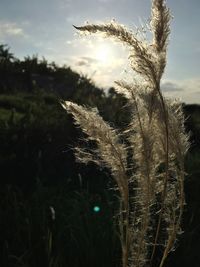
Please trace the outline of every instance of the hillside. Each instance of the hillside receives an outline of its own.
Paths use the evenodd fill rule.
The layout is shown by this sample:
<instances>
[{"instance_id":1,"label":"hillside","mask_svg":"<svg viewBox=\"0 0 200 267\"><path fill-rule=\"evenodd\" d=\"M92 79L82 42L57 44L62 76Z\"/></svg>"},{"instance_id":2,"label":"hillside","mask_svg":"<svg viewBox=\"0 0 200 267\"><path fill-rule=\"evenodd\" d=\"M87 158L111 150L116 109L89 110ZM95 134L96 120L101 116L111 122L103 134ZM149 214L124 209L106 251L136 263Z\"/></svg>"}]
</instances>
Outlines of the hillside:
<instances>
[{"instance_id":1,"label":"hillside","mask_svg":"<svg viewBox=\"0 0 200 267\"><path fill-rule=\"evenodd\" d=\"M97 106L101 115L112 125L122 128L130 120L127 106L122 112L122 108L126 103L125 99L117 96L112 88L106 93L86 77L80 75L66 66L59 67L54 63L49 63L44 59L40 61L37 57L27 57L23 60L16 59L5 45L0 45L0 167L1 171L0 208L1 227L0 234L0 245L2 253L0 260L0 266L6 267L23 266L37 267L41 266L100 267L115 267L120 259L119 242L113 218L116 207L116 198L113 191L108 189L113 186L109 171L100 168L91 164L84 166L75 162L73 147L78 143L83 143L83 134L80 129L75 128L71 117L61 108L60 99L69 100L92 107ZM200 259L198 247L200 240L200 209L199 205L200 199L199 193L200 189L200 105L183 105L186 118L186 127L191 139L191 147L186 158L186 170L188 174L185 182L186 204L183 226L185 232L182 236L177 251L169 257L166 266L198 267L200 263ZM94 211L95 206L101 207L99 213ZM55 210L55 221L52 211ZM87 145L93 147L92 143Z\"/></svg>"}]
</instances>

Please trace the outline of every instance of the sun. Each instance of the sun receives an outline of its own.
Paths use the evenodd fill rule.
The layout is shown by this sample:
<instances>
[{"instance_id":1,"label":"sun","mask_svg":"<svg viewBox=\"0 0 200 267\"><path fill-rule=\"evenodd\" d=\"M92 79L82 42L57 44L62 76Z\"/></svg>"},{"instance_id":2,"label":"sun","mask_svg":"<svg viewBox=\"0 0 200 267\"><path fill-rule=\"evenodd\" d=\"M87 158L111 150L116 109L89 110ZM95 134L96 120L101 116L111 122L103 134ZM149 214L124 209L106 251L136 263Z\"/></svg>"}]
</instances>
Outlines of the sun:
<instances>
[{"instance_id":1,"label":"sun","mask_svg":"<svg viewBox=\"0 0 200 267\"><path fill-rule=\"evenodd\" d=\"M97 59L99 63L105 65L109 63L112 57L112 52L111 48L107 45L103 44L99 45L98 45L95 50L94 55L96 59Z\"/></svg>"}]
</instances>

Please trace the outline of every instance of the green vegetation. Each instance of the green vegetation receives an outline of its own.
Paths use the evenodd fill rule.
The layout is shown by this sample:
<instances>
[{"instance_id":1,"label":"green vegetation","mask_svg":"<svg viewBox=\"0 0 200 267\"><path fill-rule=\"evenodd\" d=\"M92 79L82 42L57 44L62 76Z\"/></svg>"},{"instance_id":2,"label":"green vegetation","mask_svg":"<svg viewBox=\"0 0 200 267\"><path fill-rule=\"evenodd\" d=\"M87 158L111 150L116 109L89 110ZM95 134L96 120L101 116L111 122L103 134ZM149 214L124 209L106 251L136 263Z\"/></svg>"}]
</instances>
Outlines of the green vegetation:
<instances>
[{"instance_id":1,"label":"green vegetation","mask_svg":"<svg viewBox=\"0 0 200 267\"><path fill-rule=\"evenodd\" d=\"M72 148L79 142L82 143L84 135L81 130L74 127L71 116L67 116L59 103L60 98L91 106L97 106L102 116L114 126L121 128L129 121L128 108L122 111L122 107L126 104L126 100L118 95L111 88L106 95L103 90L97 88L91 80L76 73L66 66L59 67L54 63L49 63L42 59L43 65L37 57L28 57L21 61L15 58L7 47L2 45L0 51L0 167L1 171L0 182L0 249L1 253L0 266L5 267L62 267L66 266L75 267L114 267L119 266L121 256L119 239L116 233L116 224L113 220L117 207L117 200L113 191L108 189L114 186L111 181L109 169L103 171L92 163L87 166L76 163ZM199 174L200 145L199 141L200 131L199 123L200 113L200 107L195 105L184 106L186 115L188 131L192 131L191 136L192 146L186 159L188 176L185 183L186 199L187 205L185 209L183 224L184 233L181 237L176 252L171 254L165 266L199 267L200 262L199 249L200 235L199 227L200 222L199 193L200 189ZM100 211L96 213L92 210L96 206L100 206ZM53 214L50 206L55 209L55 220L53 220Z\"/></svg>"}]
</instances>

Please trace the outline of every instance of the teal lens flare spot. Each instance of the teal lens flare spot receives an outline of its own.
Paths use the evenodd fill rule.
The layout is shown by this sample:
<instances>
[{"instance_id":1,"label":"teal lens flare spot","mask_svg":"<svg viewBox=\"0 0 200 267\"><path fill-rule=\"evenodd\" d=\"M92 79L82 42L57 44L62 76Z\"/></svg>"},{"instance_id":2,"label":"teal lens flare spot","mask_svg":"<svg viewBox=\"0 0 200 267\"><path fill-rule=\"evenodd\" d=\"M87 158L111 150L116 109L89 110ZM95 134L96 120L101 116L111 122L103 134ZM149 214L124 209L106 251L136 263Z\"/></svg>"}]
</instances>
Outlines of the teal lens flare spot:
<instances>
[{"instance_id":1,"label":"teal lens flare spot","mask_svg":"<svg viewBox=\"0 0 200 267\"><path fill-rule=\"evenodd\" d=\"M100 211L100 207L98 206L94 206L93 209L94 212L99 212Z\"/></svg>"}]
</instances>

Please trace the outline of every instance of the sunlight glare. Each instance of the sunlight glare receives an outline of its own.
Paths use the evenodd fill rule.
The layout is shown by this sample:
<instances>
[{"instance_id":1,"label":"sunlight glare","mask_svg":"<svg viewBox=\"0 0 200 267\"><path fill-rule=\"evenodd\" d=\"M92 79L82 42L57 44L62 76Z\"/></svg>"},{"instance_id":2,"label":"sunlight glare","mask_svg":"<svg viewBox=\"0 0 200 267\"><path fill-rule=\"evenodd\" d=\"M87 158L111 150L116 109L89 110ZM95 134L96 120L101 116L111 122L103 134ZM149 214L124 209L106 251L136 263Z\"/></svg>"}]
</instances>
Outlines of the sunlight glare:
<instances>
[{"instance_id":1,"label":"sunlight glare","mask_svg":"<svg viewBox=\"0 0 200 267\"><path fill-rule=\"evenodd\" d=\"M109 46L107 45L102 45L98 46L95 50L95 57L100 63L101 64L108 64L111 59L112 55L112 52Z\"/></svg>"}]
</instances>

